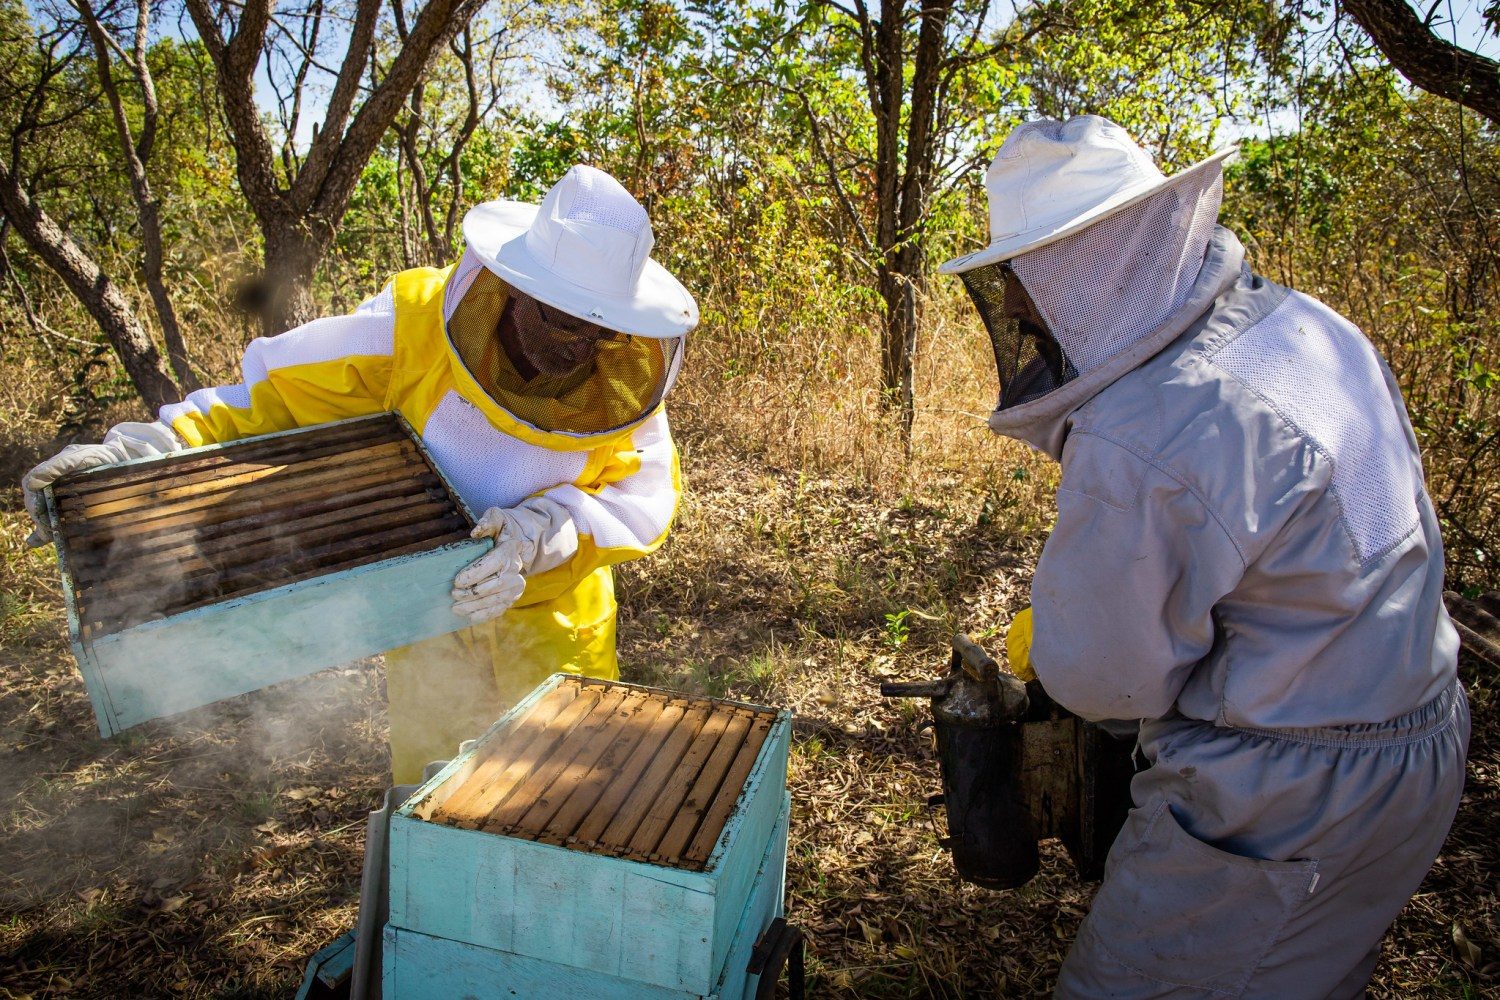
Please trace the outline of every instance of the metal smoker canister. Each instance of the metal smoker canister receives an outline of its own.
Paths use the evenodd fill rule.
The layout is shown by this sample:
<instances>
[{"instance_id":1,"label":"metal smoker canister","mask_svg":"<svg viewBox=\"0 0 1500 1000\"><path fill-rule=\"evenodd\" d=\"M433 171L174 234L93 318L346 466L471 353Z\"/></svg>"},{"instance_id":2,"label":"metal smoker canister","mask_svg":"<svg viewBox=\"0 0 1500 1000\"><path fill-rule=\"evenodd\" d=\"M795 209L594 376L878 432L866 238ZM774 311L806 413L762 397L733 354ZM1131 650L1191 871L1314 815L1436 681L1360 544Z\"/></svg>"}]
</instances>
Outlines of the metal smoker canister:
<instances>
[{"instance_id":1,"label":"metal smoker canister","mask_svg":"<svg viewBox=\"0 0 1500 1000\"><path fill-rule=\"evenodd\" d=\"M930 801L945 805L949 834L941 843L952 852L955 869L964 880L991 889L1015 888L1028 882L1039 869L1038 840L1059 836L1085 880L1101 877L1106 854L1130 807L1131 745L1059 708L1034 681L1029 686L999 669L998 664L967 636L956 635L948 675L932 681L881 684L882 696L930 698L944 791Z\"/></svg>"}]
</instances>

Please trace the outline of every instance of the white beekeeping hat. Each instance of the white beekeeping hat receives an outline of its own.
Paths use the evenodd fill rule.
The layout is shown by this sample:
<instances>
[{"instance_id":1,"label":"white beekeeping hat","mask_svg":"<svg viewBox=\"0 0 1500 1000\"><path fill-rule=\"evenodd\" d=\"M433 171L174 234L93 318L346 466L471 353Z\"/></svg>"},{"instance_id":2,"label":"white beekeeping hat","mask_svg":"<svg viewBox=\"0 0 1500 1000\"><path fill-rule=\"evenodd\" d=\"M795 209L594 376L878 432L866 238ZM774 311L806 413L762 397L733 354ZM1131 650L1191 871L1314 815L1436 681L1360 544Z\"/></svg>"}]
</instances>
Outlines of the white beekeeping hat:
<instances>
[{"instance_id":1,"label":"white beekeeping hat","mask_svg":"<svg viewBox=\"0 0 1500 1000\"><path fill-rule=\"evenodd\" d=\"M1020 125L1008 136L986 173L991 243L983 249L946 262L938 269L943 273L955 274L1014 257L1061 239L1177 185L1199 181L1201 174L1224 162L1236 152L1235 146L1220 150L1204 160L1167 178L1124 129L1101 116L1083 115L1065 121L1041 120Z\"/></svg>"},{"instance_id":2,"label":"white beekeeping hat","mask_svg":"<svg viewBox=\"0 0 1500 1000\"><path fill-rule=\"evenodd\" d=\"M467 244L484 265L515 288L565 312L619 332L653 338L679 338L698 324L697 304L684 286L649 255L655 239L645 210L617 180L597 168L576 164L548 191L540 206L501 199L481 204L467 212L462 226Z\"/></svg>"}]
</instances>

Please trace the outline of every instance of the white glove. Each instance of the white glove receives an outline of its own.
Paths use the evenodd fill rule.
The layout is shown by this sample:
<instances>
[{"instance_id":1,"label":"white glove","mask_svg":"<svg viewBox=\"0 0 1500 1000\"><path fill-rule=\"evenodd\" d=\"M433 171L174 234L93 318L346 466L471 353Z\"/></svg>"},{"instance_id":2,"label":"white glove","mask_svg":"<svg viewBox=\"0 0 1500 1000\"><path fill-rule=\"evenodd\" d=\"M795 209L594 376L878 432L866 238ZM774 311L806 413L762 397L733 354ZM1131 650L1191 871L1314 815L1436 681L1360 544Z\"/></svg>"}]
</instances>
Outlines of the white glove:
<instances>
[{"instance_id":1,"label":"white glove","mask_svg":"<svg viewBox=\"0 0 1500 1000\"><path fill-rule=\"evenodd\" d=\"M65 447L61 452L30 470L22 479L23 501L36 526L25 542L30 547L39 547L51 541L51 535L41 508L41 491L63 476L101 466L115 464L131 459L169 453L181 449L182 443L171 430L161 423L130 423L119 424L107 433L102 444L75 444Z\"/></svg>"},{"instance_id":2,"label":"white glove","mask_svg":"<svg viewBox=\"0 0 1500 1000\"><path fill-rule=\"evenodd\" d=\"M496 540L493 548L461 570L455 579L452 591L455 613L468 618L472 626L493 619L508 610L525 590L525 577L544 572L565 562L578 550L577 529L566 507L544 497L534 497L513 508L491 508L484 513L471 533L474 538L490 537Z\"/></svg>"}]
</instances>

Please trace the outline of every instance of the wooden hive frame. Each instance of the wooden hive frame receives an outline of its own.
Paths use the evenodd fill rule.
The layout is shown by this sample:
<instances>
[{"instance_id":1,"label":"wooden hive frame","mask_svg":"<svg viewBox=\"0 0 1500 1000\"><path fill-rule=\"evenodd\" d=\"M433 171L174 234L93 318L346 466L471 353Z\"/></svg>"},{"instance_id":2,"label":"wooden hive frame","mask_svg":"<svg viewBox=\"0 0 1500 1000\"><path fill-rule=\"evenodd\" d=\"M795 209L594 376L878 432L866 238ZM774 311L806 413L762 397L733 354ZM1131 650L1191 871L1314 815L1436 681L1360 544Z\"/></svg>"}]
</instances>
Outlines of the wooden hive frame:
<instances>
[{"instance_id":1,"label":"wooden hive frame","mask_svg":"<svg viewBox=\"0 0 1500 1000\"><path fill-rule=\"evenodd\" d=\"M704 869L778 715L774 711L603 681L569 677L550 690L526 712L488 735L470 773L440 800L429 800L414 814L430 822L489 832L691 871Z\"/></svg>"},{"instance_id":2,"label":"wooden hive frame","mask_svg":"<svg viewBox=\"0 0 1500 1000\"><path fill-rule=\"evenodd\" d=\"M147 463L109 467L60 481L51 489L59 551L70 575L81 635L108 634L147 621L382 559L430 549L465 538L474 525L466 510L446 491L435 468L394 413L308 429L298 434L237 442L207 454L186 453Z\"/></svg>"},{"instance_id":3,"label":"wooden hive frame","mask_svg":"<svg viewBox=\"0 0 1500 1000\"><path fill-rule=\"evenodd\" d=\"M43 496L58 550L71 638L103 734L463 627L448 594L454 573L492 544L468 537L475 521L399 413L383 413L89 470L51 485Z\"/></svg>"}]
</instances>

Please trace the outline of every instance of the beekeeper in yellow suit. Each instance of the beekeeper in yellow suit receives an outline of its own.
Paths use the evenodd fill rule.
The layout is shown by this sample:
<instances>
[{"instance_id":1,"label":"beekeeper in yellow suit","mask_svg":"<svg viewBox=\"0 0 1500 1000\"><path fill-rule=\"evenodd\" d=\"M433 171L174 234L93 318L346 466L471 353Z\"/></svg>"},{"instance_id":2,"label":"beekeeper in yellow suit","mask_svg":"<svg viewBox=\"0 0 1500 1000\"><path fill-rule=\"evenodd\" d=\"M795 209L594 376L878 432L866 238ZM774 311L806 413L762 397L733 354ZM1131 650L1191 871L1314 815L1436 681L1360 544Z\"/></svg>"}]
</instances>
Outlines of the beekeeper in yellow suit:
<instances>
[{"instance_id":1,"label":"beekeeper in yellow suit","mask_svg":"<svg viewBox=\"0 0 1500 1000\"><path fill-rule=\"evenodd\" d=\"M481 203L464 218L465 253L453 267L405 270L350 315L319 319L281 335L252 341L244 356L242 384L204 389L161 409L158 422L118 424L100 444L74 445L28 473L23 483L28 508L36 514L40 490L60 475L102 464L385 411L399 411L419 434L440 469L471 510L482 511L474 535L495 539L494 548L457 574L453 608L471 627L386 654L393 778L398 783L417 781L426 762L450 756L547 675L560 670L603 678L616 678L615 603L610 565L654 551L666 537L680 494L679 464L662 403L682 364L683 338L698 322L696 302L683 286L649 256L654 237L645 210L612 176L583 164L570 169L538 205L509 201ZM40 526L32 543L48 540Z\"/></svg>"}]
</instances>

